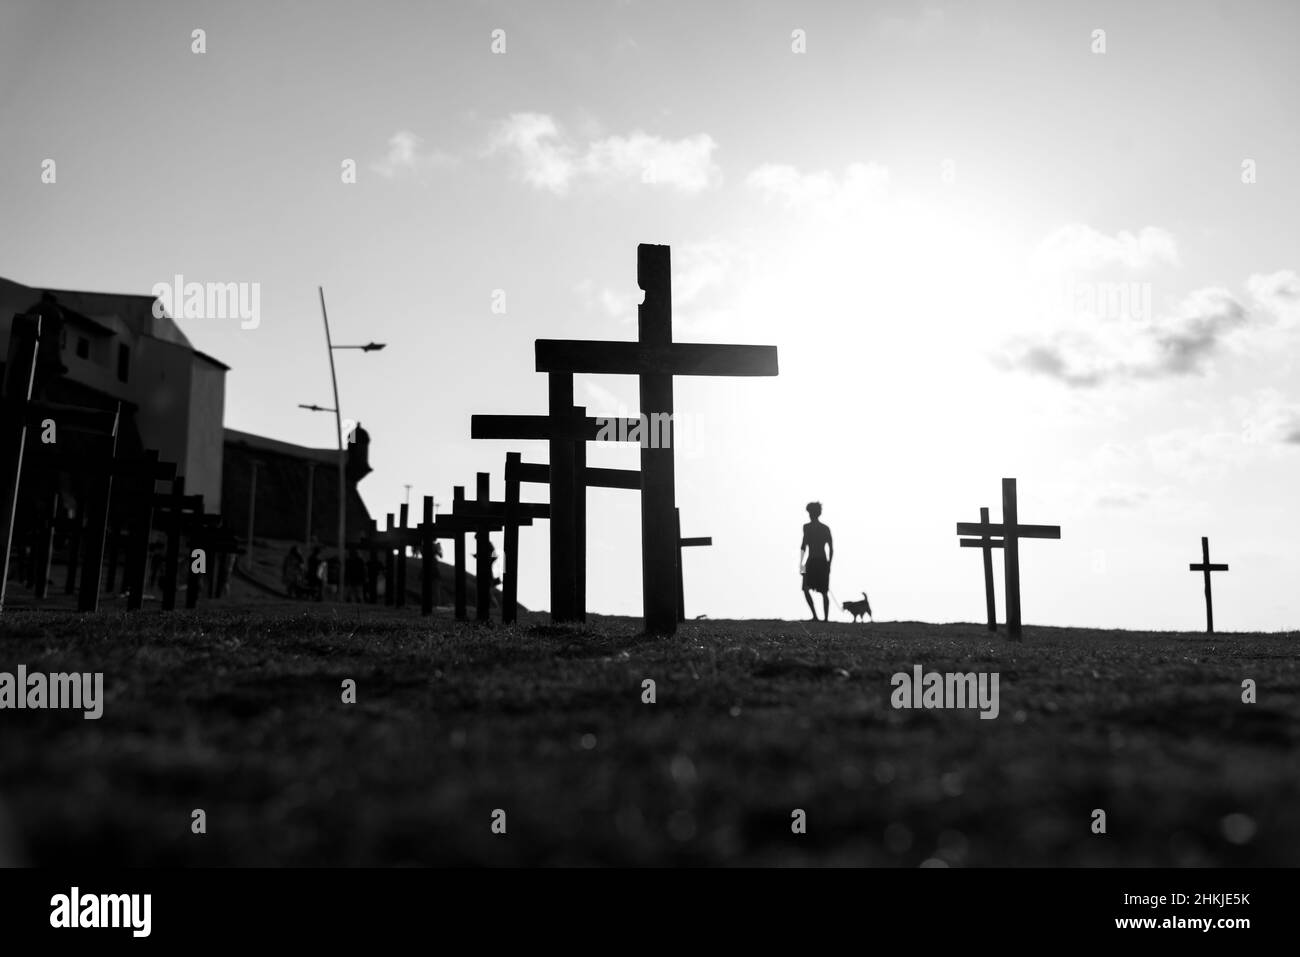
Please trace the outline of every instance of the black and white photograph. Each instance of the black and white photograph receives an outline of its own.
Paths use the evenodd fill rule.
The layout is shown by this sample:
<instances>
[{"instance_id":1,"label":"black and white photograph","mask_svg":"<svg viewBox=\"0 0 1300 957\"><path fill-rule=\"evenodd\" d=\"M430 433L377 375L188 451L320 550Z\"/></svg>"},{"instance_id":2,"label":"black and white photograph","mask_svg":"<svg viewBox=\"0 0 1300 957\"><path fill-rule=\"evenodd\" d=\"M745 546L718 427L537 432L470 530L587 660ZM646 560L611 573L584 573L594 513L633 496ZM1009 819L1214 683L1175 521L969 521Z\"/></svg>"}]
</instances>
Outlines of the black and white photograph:
<instances>
[{"instance_id":1,"label":"black and white photograph","mask_svg":"<svg viewBox=\"0 0 1300 957\"><path fill-rule=\"evenodd\" d=\"M1276 875L1300 866L1300 6L1288 0L807 0L0 0L0 867L0 927L58 946L201 942L203 917L251 907L272 935L379 929L386 893L433 905L448 923L424 943L450 945L472 896L532 901L549 921L655 901L629 924L665 928L704 907L761 936L769 871L808 871L809 914L833 924L860 908L953 932L957 914L991 913L1005 943L1090 936L1141 946L1259 946L1287 924ZM295 900L323 921L288 929Z\"/></svg>"}]
</instances>

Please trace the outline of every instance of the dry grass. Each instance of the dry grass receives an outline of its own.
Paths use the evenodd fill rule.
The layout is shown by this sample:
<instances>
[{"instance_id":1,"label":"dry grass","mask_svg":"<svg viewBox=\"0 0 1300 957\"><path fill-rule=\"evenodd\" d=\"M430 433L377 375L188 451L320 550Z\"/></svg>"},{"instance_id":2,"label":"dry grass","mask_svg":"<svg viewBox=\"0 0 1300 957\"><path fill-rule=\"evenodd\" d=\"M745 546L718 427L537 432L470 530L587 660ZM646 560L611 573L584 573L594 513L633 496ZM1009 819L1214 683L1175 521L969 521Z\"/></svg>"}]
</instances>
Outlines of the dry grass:
<instances>
[{"instance_id":1,"label":"dry grass","mask_svg":"<svg viewBox=\"0 0 1300 957\"><path fill-rule=\"evenodd\" d=\"M165 615L7 613L0 627L0 669L104 671L107 703L98 723L67 712L0 711L0 793L26 863L141 865L646 864L1087 865L1300 865L1300 647L1293 635L1188 635L1031 628L1015 646L972 625L693 622L671 640L646 640L627 619L597 619L584 628L482 628L384 610L262 605ZM999 671L1000 719L979 721L975 712L893 710L889 677L917 663L938 671ZM190 834L191 809L207 810L208 834ZM1259 704L1241 704L1243 678L1259 682ZM1090 833L1092 809L1107 810L1108 834ZM357 680L359 703L341 703L341 681ZM793 808L807 811L808 834L791 834ZM507 835L489 832L495 808L507 811ZM646 677L657 682L657 704L640 701Z\"/></svg>"}]
</instances>

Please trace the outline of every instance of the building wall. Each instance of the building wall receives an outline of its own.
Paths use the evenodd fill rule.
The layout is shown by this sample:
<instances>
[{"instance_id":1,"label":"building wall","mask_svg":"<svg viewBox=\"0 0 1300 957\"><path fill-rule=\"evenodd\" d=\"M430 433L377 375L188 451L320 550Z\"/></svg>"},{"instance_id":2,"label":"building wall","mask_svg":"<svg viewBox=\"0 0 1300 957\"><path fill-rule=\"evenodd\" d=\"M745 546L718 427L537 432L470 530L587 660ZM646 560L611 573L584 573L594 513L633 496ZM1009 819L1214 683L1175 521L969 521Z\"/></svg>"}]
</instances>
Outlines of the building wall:
<instances>
[{"instance_id":1,"label":"building wall","mask_svg":"<svg viewBox=\"0 0 1300 957\"><path fill-rule=\"evenodd\" d=\"M215 512L221 509L222 495L224 440L223 418L224 414L225 370L197 357L192 357L191 388L189 406L189 443L186 456L181 462L187 482L187 494L203 494L206 511ZM192 486L189 476L196 476Z\"/></svg>"},{"instance_id":2,"label":"building wall","mask_svg":"<svg viewBox=\"0 0 1300 957\"><path fill-rule=\"evenodd\" d=\"M314 470L311 486L312 538L332 549L337 541L339 475L336 454L333 450L312 449L231 431L227 435L223 459L222 513L241 536L247 533L252 484L253 462L258 463L255 510L255 538L304 541L306 537L308 496L308 470ZM346 521L348 541L356 542L368 532L370 515L356 488L355 482L348 480L345 484L347 499Z\"/></svg>"},{"instance_id":3,"label":"building wall","mask_svg":"<svg viewBox=\"0 0 1300 957\"><path fill-rule=\"evenodd\" d=\"M187 463L191 425L191 390L192 352L184 347L148 337L137 339L128 386L137 405L136 422L144 447L158 449L161 459L177 463L178 469ZM186 472L187 486L191 480L191 473Z\"/></svg>"}]
</instances>

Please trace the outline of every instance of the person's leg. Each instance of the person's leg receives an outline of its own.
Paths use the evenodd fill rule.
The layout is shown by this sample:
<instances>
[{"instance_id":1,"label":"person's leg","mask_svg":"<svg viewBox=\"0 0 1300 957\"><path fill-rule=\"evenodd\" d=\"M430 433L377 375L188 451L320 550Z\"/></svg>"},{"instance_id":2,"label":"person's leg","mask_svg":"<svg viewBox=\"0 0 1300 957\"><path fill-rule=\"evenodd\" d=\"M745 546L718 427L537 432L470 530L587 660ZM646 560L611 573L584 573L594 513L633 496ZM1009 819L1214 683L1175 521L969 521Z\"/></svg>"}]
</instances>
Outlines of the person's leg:
<instances>
[{"instance_id":1,"label":"person's leg","mask_svg":"<svg viewBox=\"0 0 1300 957\"><path fill-rule=\"evenodd\" d=\"M812 616L813 621L817 621L815 606L809 589L804 589L804 595Z\"/></svg>"},{"instance_id":2,"label":"person's leg","mask_svg":"<svg viewBox=\"0 0 1300 957\"><path fill-rule=\"evenodd\" d=\"M828 591L822 593L824 614L824 619L829 622L829 596Z\"/></svg>"}]
</instances>

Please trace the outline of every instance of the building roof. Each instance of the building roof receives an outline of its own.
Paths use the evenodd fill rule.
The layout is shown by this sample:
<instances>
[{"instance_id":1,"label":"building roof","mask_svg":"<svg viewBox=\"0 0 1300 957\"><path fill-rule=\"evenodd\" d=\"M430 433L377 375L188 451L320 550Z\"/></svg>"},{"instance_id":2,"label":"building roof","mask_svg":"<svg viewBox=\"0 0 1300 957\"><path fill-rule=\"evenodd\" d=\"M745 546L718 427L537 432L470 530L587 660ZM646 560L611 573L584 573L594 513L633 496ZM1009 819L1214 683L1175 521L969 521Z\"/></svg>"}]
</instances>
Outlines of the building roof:
<instances>
[{"instance_id":1,"label":"building roof","mask_svg":"<svg viewBox=\"0 0 1300 957\"><path fill-rule=\"evenodd\" d=\"M135 336L148 336L192 349L192 345L173 319L166 315L157 318L153 313L155 297L148 295L87 292L71 290L46 289L53 295L60 306L109 328L116 332L118 323Z\"/></svg>"},{"instance_id":2,"label":"building roof","mask_svg":"<svg viewBox=\"0 0 1300 957\"><path fill-rule=\"evenodd\" d=\"M211 356L197 349L192 354L197 358L203 360L225 371L229 371L230 367Z\"/></svg>"},{"instance_id":3,"label":"building roof","mask_svg":"<svg viewBox=\"0 0 1300 957\"><path fill-rule=\"evenodd\" d=\"M224 444L241 446L252 450L283 455L299 459L316 461L336 467L339 460L339 453L337 449L306 447L225 427L224 432Z\"/></svg>"}]
</instances>

